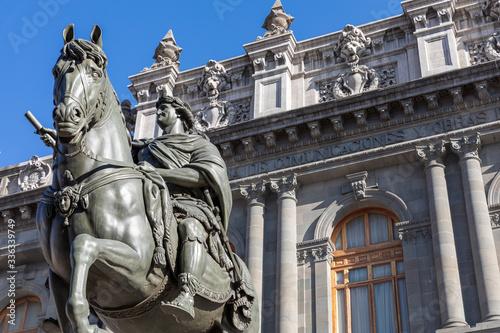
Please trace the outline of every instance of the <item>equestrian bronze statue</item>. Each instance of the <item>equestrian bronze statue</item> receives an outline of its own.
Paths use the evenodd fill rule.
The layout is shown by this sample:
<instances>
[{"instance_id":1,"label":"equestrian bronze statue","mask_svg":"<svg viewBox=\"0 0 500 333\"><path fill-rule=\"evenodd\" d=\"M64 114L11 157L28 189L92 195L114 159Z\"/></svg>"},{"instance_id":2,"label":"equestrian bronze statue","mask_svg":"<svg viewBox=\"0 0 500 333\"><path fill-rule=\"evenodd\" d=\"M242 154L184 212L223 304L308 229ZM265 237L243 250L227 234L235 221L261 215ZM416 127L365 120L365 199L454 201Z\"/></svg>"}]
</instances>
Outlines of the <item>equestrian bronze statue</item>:
<instances>
[{"instance_id":1,"label":"equestrian bronze statue","mask_svg":"<svg viewBox=\"0 0 500 333\"><path fill-rule=\"evenodd\" d=\"M119 102L106 72L107 59L102 50L101 29L97 25L93 28L90 41L74 38L74 28L72 24L63 29L64 45L54 68L54 130L41 126L31 114L27 114L45 143L54 148L53 183L44 194L37 211L36 220L44 256L50 266L49 282L62 332L89 333L106 331L89 323L89 314L96 316L115 333L206 332L257 332L259 327L258 304L248 270L242 260L232 253L226 234L232 203L226 166L217 149L203 134L196 131L194 119L188 104L175 97L162 95L157 102L157 122L164 134L154 139L132 141L121 112Z\"/></svg>"}]
</instances>

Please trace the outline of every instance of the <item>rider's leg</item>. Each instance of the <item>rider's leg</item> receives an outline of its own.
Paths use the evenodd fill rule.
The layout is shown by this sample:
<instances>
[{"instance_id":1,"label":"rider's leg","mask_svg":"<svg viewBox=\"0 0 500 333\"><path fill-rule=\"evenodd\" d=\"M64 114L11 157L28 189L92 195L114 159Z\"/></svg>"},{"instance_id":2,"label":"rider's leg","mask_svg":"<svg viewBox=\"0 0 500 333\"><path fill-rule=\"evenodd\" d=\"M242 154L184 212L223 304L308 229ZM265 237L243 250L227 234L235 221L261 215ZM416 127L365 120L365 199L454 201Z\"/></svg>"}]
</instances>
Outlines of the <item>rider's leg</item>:
<instances>
[{"instance_id":1,"label":"rider's leg","mask_svg":"<svg viewBox=\"0 0 500 333\"><path fill-rule=\"evenodd\" d=\"M179 295L172 301L168 303L162 303L165 307L163 310L168 313L172 313L183 319L194 318L194 299L199 285L198 281L205 271L207 263L207 256L206 243L208 234L202 224L194 218L187 218L179 223L178 230L180 238L182 241L179 262L180 273L178 277L179 286L181 290Z\"/></svg>"}]
</instances>

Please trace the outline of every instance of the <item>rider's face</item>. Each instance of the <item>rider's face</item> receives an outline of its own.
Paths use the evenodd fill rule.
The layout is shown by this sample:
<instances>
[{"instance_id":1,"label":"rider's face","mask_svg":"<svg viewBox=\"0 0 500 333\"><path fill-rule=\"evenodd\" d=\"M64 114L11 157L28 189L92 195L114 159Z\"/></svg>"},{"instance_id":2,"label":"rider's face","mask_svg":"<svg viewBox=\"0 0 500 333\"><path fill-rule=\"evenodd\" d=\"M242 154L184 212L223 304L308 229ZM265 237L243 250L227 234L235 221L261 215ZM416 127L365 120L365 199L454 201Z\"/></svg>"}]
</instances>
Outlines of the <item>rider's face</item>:
<instances>
[{"instance_id":1,"label":"rider's face","mask_svg":"<svg viewBox=\"0 0 500 333\"><path fill-rule=\"evenodd\" d=\"M175 123L178 119L175 109L170 103L164 103L160 105L160 106L157 110L157 123L160 127L161 129L165 129L166 127L170 127L175 124Z\"/></svg>"}]
</instances>

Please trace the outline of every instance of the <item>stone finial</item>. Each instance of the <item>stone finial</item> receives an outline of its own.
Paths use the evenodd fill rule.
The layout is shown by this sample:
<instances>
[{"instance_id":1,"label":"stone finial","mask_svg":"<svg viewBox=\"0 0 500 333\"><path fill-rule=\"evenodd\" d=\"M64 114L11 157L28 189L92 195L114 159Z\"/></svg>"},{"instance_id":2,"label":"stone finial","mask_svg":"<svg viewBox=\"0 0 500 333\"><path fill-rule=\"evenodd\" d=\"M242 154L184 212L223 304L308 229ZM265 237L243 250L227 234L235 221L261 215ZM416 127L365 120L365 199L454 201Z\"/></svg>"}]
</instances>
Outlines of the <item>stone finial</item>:
<instances>
[{"instance_id":1,"label":"stone finial","mask_svg":"<svg viewBox=\"0 0 500 333\"><path fill-rule=\"evenodd\" d=\"M159 67L172 65L179 66L180 63L178 61L182 49L177 45L171 29L168 32L156 48L155 53L153 57L156 61L151 67L152 69Z\"/></svg>"},{"instance_id":2,"label":"stone finial","mask_svg":"<svg viewBox=\"0 0 500 333\"><path fill-rule=\"evenodd\" d=\"M479 150L481 146L481 142L479 133L471 136L465 136L461 138L450 138L450 146L452 151L459 156L460 159L473 158L479 159Z\"/></svg>"},{"instance_id":3,"label":"stone finial","mask_svg":"<svg viewBox=\"0 0 500 333\"><path fill-rule=\"evenodd\" d=\"M134 132L137 113L137 110L134 108L132 108L132 103L127 99L125 99L121 104L121 111L124 115L127 129L131 132Z\"/></svg>"},{"instance_id":4,"label":"stone finial","mask_svg":"<svg viewBox=\"0 0 500 333\"><path fill-rule=\"evenodd\" d=\"M22 191L26 191L35 189L45 185L49 182L51 173L51 169L49 165L43 162L39 157L35 155L29 161L27 166L20 172L18 182Z\"/></svg>"},{"instance_id":5,"label":"stone finial","mask_svg":"<svg viewBox=\"0 0 500 333\"><path fill-rule=\"evenodd\" d=\"M280 0L276 0L272 8L270 14L266 18L262 28L266 29L267 31L264 36L264 38L267 37L284 33L289 29L291 24L294 19L290 14L286 14Z\"/></svg>"},{"instance_id":6,"label":"stone finial","mask_svg":"<svg viewBox=\"0 0 500 333\"><path fill-rule=\"evenodd\" d=\"M338 58L338 62L346 62L351 66L359 64L360 57L372 54L369 49L371 46L371 40L369 37L365 37L364 33L359 29L349 24L344 27L341 33L338 45L335 49L335 53Z\"/></svg>"},{"instance_id":7,"label":"stone finial","mask_svg":"<svg viewBox=\"0 0 500 333\"><path fill-rule=\"evenodd\" d=\"M414 149L416 149L417 156L421 161L425 162L426 167L433 165L443 165L443 159L446 153L446 150L444 141L434 143L430 143L425 146L418 146Z\"/></svg>"},{"instance_id":8,"label":"stone finial","mask_svg":"<svg viewBox=\"0 0 500 333\"><path fill-rule=\"evenodd\" d=\"M346 175L347 178L351 184L353 191L355 199L358 200L365 198L366 185L366 181L368 174L366 171L362 171L364 172L360 172L352 174Z\"/></svg>"},{"instance_id":9,"label":"stone finial","mask_svg":"<svg viewBox=\"0 0 500 333\"><path fill-rule=\"evenodd\" d=\"M487 22L497 21L500 16L500 0L488 0L483 4L482 9L484 14L486 18Z\"/></svg>"}]
</instances>

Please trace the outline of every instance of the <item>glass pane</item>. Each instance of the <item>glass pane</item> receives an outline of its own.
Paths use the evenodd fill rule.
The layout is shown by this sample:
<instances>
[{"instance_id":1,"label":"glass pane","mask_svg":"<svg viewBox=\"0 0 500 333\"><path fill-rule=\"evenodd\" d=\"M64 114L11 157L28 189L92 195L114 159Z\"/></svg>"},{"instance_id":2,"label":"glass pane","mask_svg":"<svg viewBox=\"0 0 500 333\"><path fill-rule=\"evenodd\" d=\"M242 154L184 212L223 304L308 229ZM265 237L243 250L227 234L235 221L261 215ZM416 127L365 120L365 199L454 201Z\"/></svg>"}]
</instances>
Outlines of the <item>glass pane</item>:
<instances>
[{"instance_id":1,"label":"glass pane","mask_svg":"<svg viewBox=\"0 0 500 333\"><path fill-rule=\"evenodd\" d=\"M24 325L23 329L37 327L38 321L38 315L40 312L40 303L36 302L31 302L30 300L28 307L25 324Z\"/></svg>"},{"instance_id":2,"label":"glass pane","mask_svg":"<svg viewBox=\"0 0 500 333\"><path fill-rule=\"evenodd\" d=\"M397 226L396 228L396 224L393 220L392 222L393 226L393 230L394 240L399 240L399 232Z\"/></svg>"},{"instance_id":3,"label":"glass pane","mask_svg":"<svg viewBox=\"0 0 500 333\"><path fill-rule=\"evenodd\" d=\"M349 270L349 282L351 283L356 282L363 281L367 280L368 276L367 273L367 269L368 268L365 267L361 268Z\"/></svg>"},{"instance_id":4,"label":"glass pane","mask_svg":"<svg viewBox=\"0 0 500 333\"><path fill-rule=\"evenodd\" d=\"M339 232L339 233L336 239L335 244L335 249L336 251L341 250L342 250L342 232Z\"/></svg>"},{"instance_id":5,"label":"glass pane","mask_svg":"<svg viewBox=\"0 0 500 333\"><path fill-rule=\"evenodd\" d=\"M345 328L345 310L344 295L344 291L342 288L341 290L337 290L337 315L336 319L337 333L345 333L346 329Z\"/></svg>"},{"instance_id":6,"label":"glass pane","mask_svg":"<svg viewBox=\"0 0 500 333\"><path fill-rule=\"evenodd\" d=\"M370 232L370 236L371 244L374 244L388 241L389 239L387 223L387 216L378 214L369 213Z\"/></svg>"},{"instance_id":7,"label":"glass pane","mask_svg":"<svg viewBox=\"0 0 500 333\"><path fill-rule=\"evenodd\" d=\"M352 333L370 333L370 320L369 309L368 290L368 286L350 288L351 302L351 321Z\"/></svg>"},{"instance_id":8,"label":"glass pane","mask_svg":"<svg viewBox=\"0 0 500 333\"><path fill-rule=\"evenodd\" d=\"M400 305L401 323L402 329L402 333L410 333L409 321L408 316L408 308L406 294L405 283L405 279L399 279L398 282L399 301Z\"/></svg>"},{"instance_id":9,"label":"glass pane","mask_svg":"<svg viewBox=\"0 0 500 333\"><path fill-rule=\"evenodd\" d=\"M344 275L342 271L338 272L336 272L336 285L339 285L344 284Z\"/></svg>"},{"instance_id":10,"label":"glass pane","mask_svg":"<svg viewBox=\"0 0 500 333\"><path fill-rule=\"evenodd\" d=\"M25 303L23 303L19 305L16 305L15 319L14 323L16 324L14 325L7 324L7 332L12 332L20 329L20 325L22 320L25 306Z\"/></svg>"},{"instance_id":11,"label":"glass pane","mask_svg":"<svg viewBox=\"0 0 500 333\"><path fill-rule=\"evenodd\" d=\"M404 265L403 261L400 261L396 263L397 269L397 274L403 274L404 272Z\"/></svg>"},{"instance_id":12,"label":"glass pane","mask_svg":"<svg viewBox=\"0 0 500 333\"><path fill-rule=\"evenodd\" d=\"M375 266L373 266L373 278L378 278L382 277L391 276L391 265L390 263L388 264L381 265Z\"/></svg>"},{"instance_id":13,"label":"glass pane","mask_svg":"<svg viewBox=\"0 0 500 333\"><path fill-rule=\"evenodd\" d=\"M346 225L347 241L347 248L351 248L355 247L364 246L365 244L364 220L364 218L362 215L352 220Z\"/></svg>"},{"instance_id":14,"label":"glass pane","mask_svg":"<svg viewBox=\"0 0 500 333\"><path fill-rule=\"evenodd\" d=\"M393 295L392 282L383 282L385 283L374 284L375 310L376 324L376 328L377 332L392 333L396 333L396 329L394 311L394 302Z\"/></svg>"}]
</instances>

